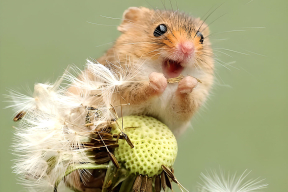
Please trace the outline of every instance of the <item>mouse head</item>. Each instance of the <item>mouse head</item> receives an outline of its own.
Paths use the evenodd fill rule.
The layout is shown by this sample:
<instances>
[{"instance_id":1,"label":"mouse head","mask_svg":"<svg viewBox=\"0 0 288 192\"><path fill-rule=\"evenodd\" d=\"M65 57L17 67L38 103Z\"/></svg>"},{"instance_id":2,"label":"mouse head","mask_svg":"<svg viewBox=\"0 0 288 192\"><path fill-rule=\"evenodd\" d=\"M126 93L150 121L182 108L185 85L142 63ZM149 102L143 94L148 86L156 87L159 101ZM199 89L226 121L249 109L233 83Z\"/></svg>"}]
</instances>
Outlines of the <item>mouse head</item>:
<instances>
[{"instance_id":1,"label":"mouse head","mask_svg":"<svg viewBox=\"0 0 288 192\"><path fill-rule=\"evenodd\" d=\"M188 67L192 67L205 69L209 69L213 68L212 52L208 36L209 36L209 30L207 25L198 18L194 18L184 13L176 11L156 10L152 10L142 7L131 7L124 12L122 22L118 28L119 31L123 33L118 40L116 44L127 54L150 61L157 61L156 64L161 63L162 69L162 73L168 78L179 76L184 69Z\"/></svg>"}]
</instances>

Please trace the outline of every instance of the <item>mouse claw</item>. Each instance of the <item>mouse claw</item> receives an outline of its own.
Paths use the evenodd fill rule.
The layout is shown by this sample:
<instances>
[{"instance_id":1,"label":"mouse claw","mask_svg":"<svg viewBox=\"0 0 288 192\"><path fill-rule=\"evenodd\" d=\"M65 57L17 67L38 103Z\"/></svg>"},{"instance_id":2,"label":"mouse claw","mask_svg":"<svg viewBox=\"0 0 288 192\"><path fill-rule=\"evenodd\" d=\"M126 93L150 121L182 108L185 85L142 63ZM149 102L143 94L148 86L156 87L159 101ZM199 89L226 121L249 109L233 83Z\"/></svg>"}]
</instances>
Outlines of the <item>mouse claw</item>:
<instances>
[{"instance_id":1,"label":"mouse claw","mask_svg":"<svg viewBox=\"0 0 288 192\"><path fill-rule=\"evenodd\" d=\"M167 80L164 76L164 75L160 73L152 72L149 76L149 83L150 81L149 85L156 93L157 94L162 94L165 90L167 86Z\"/></svg>"},{"instance_id":2,"label":"mouse claw","mask_svg":"<svg viewBox=\"0 0 288 192\"><path fill-rule=\"evenodd\" d=\"M199 81L195 78L190 76L187 76L181 80L178 84L177 92L182 93L180 94L187 93L191 93L196 86L197 86L198 82Z\"/></svg>"}]
</instances>

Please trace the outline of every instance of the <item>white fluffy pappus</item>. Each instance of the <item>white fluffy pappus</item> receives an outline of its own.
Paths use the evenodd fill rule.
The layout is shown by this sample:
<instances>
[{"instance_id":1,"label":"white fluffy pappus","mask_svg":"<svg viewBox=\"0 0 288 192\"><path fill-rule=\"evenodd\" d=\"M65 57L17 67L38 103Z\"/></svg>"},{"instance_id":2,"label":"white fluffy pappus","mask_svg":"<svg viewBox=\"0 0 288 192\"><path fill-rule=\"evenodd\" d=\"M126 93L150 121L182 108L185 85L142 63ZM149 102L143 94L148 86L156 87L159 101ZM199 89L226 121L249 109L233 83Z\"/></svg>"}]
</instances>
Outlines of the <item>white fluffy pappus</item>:
<instances>
[{"instance_id":1,"label":"white fluffy pappus","mask_svg":"<svg viewBox=\"0 0 288 192\"><path fill-rule=\"evenodd\" d=\"M95 63L87 59L86 71L82 72L77 67L73 67L68 71L73 71L76 75L76 76L72 73L67 73L64 76L65 79L70 82L71 85L75 88L76 92L80 92L81 95L86 94L94 95L98 95L98 102L96 97L93 98L96 103L100 103L106 107L110 106L112 99L112 94L117 93L117 88L122 85L133 82L138 81L149 81L140 75L139 74L143 63L135 63L129 60L125 65L115 65L111 63L106 66L99 63ZM80 78L79 77L79 72L81 73ZM141 76L142 78L138 77Z\"/></svg>"},{"instance_id":2,"label":"white fluffy pappus","mask_svg":"<svg viewBox=\"0 0 288 192\"><path fill-rule=\"evenodd\" d=\"M15 134L13 148L14 152L17 157L13 168L15 173L19 175L21 183L27 187L30 191L53 191L54 187L70 168L76 165L94 163L87 155L86 150L82 143L89 141L91 133L98 125L104 121L109 120L115 115L110 113L112 94L116 92L117 86L133 81L137 71L128 71L124 68L120 70L119 67L115 67L108 68L98 63L94 63L88 60L87 63L87 69L93 74L83 73L75 67L71 67L66 71L62 77L53 84L45 83L43 84L39 83L34 85L34 92L32 96L28 96L14 91L10 91L8 97L9 107L13 108L15 114L24 111L25 115L15 128ZM87 115L92 102L96 101L100 116L88 120L96 126L88 127L84 125L87 123ZM71 93L68 89L75 86L80 91L79 94ZM62 80L69 80L65 85ZM81 174L84 178L86 174Z\"/></svg>"},{"instance_id":3,"label":"white fluffy pappus","mask_svg":"<svg viewBox=\"0 0 288 192\"><path fill-rule=\"evenodd\" d=\"M260 190L265 188L269 185L268 184L264 184L263 181L264 179L261 180L257 179L246 179L250 172L244 171L239 177L235 174L231 175L227 174L227 176L221 169L219 174L218 175L216 171L212 171L205 173L207 174L201 173L201 179L203 183L204 184L199 184L199 192L260 192Z\"/></svg>"}]
</instances>

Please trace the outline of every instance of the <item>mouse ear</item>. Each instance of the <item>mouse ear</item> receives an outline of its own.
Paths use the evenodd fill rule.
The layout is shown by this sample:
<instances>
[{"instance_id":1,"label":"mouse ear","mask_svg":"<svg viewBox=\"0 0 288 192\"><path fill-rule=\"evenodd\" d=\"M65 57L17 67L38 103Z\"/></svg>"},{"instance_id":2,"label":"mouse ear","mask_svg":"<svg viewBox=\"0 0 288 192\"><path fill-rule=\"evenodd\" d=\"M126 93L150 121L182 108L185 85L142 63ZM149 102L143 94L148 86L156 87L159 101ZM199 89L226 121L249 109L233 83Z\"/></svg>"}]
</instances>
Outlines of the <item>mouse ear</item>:
<instances>
[{"instance_id":1,"label":"mouse ear","mask_svg":"<svg viewBox=\"0 0 288 192\"><path fill-rule=\"evenodd\" d=\"M120 32L124 32L128 30L133 24L134 23L138 21L143 15L144 13L149 11L150 10L144 7L131 7L126 10L125 11L123 14L122 22L118 28L117 28Z\"/></svg>"}]
</instances>

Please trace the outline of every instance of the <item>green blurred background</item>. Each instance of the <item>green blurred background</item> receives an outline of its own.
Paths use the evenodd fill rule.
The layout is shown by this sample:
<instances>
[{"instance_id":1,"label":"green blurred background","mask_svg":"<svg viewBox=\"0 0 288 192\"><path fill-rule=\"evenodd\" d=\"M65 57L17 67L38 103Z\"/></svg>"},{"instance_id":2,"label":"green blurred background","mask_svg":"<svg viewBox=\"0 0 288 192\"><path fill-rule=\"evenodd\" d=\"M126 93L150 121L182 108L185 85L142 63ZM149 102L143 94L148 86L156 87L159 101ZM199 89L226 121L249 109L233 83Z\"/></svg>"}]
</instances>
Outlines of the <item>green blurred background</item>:
<instances>
[{"instance_id":1,"label":"green blurred background","mask_svg":"<svg viewBox=\"0 0 288 192\"><path fill-rule=\"evenodd\" d=\"M281 192L288 191L288 128L288 100L287 77L288 67L287 56L288 0L256 0L226 1L207 21L213 34L211 38L217 59L221 60L222 64L217 63L216 82L210 98L206 105L193 120L193 128L189 129L179 140L179 154L175 165L176 175L183 185L192 191L196 188L200 173L210 169L215 170L221 168L232 173L236 172L241 173L246 169L252 170L249 178L262 178L270 185L265 191ZM123 11L131 6L142 6L163 8L161 1L143 0L102 1L92 0L55 0L43 1L31 0L19 1L0 0L0 37L1 41L0 64L1 101L0 106L1 131L0 138L0 191L23 191L23 187L17 184L16 178L11 169L13 156L11 150L13 131L12 110L3 108L8 104L2 102L8 89L15 89L24 92L28 88L32 89L35 82L55 81L69 64L74 64L83 69L87 57L97 58L105 51L120 34L116 29L120 19L109 19L101 16L121 18ZM170 0L174 9L178 8L195 16L202 16L213 7L220 5L224 0L204 0L200 1ZM165 0L167 8L171 6L169 0Z\"/></svg>"}]
</instances>

